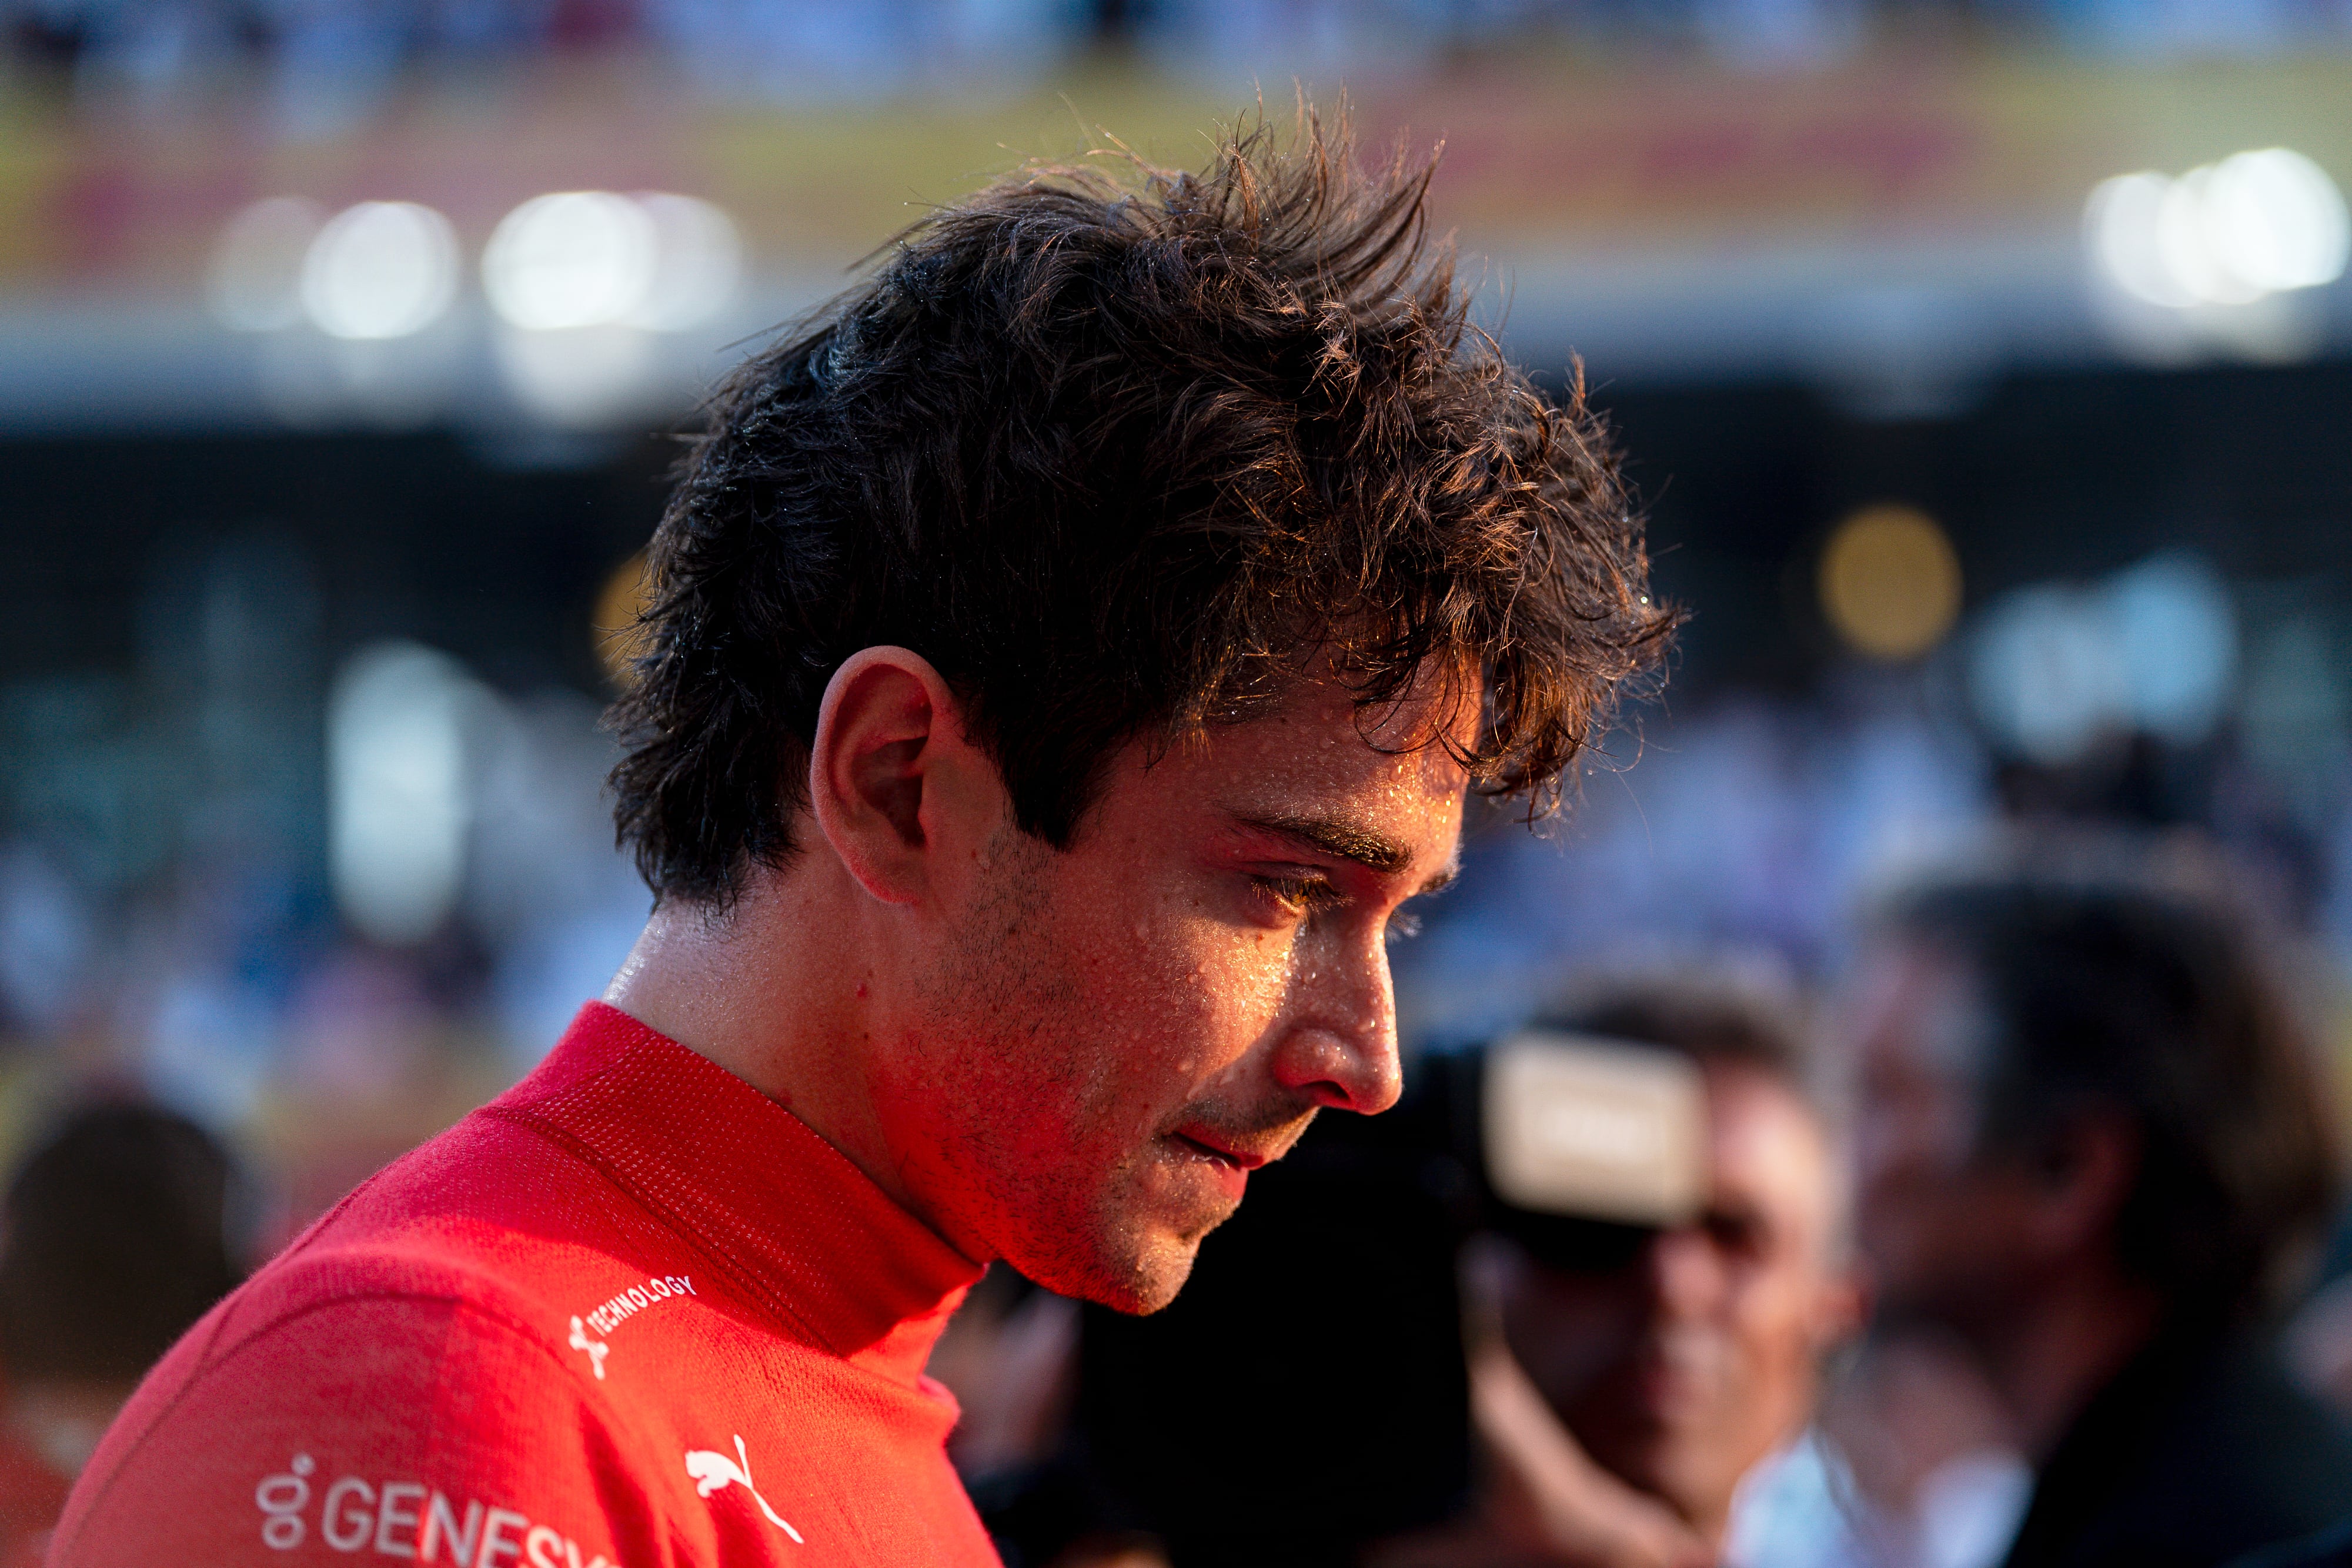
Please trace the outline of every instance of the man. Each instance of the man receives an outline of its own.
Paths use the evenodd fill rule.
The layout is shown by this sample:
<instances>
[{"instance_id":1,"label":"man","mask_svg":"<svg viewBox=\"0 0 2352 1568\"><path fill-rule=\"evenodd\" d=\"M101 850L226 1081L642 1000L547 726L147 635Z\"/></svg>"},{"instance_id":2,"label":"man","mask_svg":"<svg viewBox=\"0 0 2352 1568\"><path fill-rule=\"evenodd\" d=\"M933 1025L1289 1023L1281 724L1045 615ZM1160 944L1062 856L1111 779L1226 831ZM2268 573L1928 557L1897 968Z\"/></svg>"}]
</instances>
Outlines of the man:
<instances>
[{"instance_id":1,"label":"man","mask_svg":"<svg viewBox=\"0 0 2352 1568\"><path fill-rule=\"evenodd\" d=\"M74 1478L143 1373L202 1314L235 1287L243 1271L231 1252L227 1207L233 1173L229 1158L215 1140L184 1117L138 1103L100 1103L70 1112L40 1143L8 1186L0 1250L0 1375L6 1396L0 1406L0 1568L38 1564Z\"/></svg>"},{"instance_id":2,"label":"man","mask_svg":"<svg viewBox=\"0 0 2352 1568\"><path fill-rule=\"evenodd\" d=\"M1644 593L1639 538L1588 414L1548 407L1466 328L1447 265L1421 255L1422 171L1369 174L1309 127L1291 156L1228 143L1204 176L1034 173L928 219L806 330L753 359L723 392L657 535L639 683L619 707L618 821L657 897L646 934L610 989L525 1083L362 1187L174 1349L110 1434L68 1509L58 1563L224 1562L368 1552L476 1568L640 1568L655 1563L989 1563L994 1554L942 1451L953 1405L920 1371L942 1322L989 1259L1062 1292L1148 1312L1177 1292L1200 1242L1323 1106L1377 1113L1398 1092L1385 934L1400 905L1450 874L1465 789L1544 789L1573 755L1615 683L1649 664L1670 622Z\"/></svg>"},{"instance_id":3,"label":"man","mask_svg":"<svg viewBox=\"0 0 2352 1568\"><path fill-rule=\"evenodd\" d=\"M1766 996L1704 975L1618 986L1554 1017L1555 1028L1662 1047L1691 1057L1700 1069L1706 1123L1705 1206L1690 1221L1650 1231L1502 1207L1485 1272L1498 1320L1499 1342L1474 1354L1474 1406L1491 1457L1484 1517L1466 1531L1405 1560L1463 1565L1507 1562L1603 1564L1719 1562L1741 1479L1802 1428L1812 1411L1822 1356L1858 1326L1861 1292L1843 1257L1843 1186L1796 1027Z\"/></svg>"},{"instance_id":4,"label":"man","mask_svg":"<svg viewBox=\"0 0 2352 1568\"><path fill-rule=\"evenodd\" d=\"M2011 1568L2207 1565L2352 1514L2352 1440L2284 1375L2260 1317L2333 1202L2332 1163L2319 1091L2302 1037L2255 934L2206 873L2131 846L2035 841L1982 873L1927 884L1896 898L1882 920L1854 993L1864 1094L1859 1135L1861 1232L1890 1321L1932 1323L1958 1336L1981 1364L2037 1473L2032 1499L2007 1558Z\"/></svg>"},{"instance_id":5,"label":"man","mask_svg":"<svg viewBox=\"0 0 2352 1568\"><path fill-rule=\"evenodd\" d=\"M1664 1231L1470 1200L1496 1162L1479 1134L1496 1087L1479 1052L1425 1058L1405 1103L1374 1124L1320 1125L1206 1250L1198 1276L1172 1309L1141 1321L1088 1308L1064 1365L980 1395L1032 1429L1026 1451L976 1489L1024 1562L1056 1563L1071 1542L1145 1531L1178 1568L1694 1568L1717 1559L1740 1478L1804 1423L1822 1350L1853 1327L1856 1290L1843 1260L1843 1185L1804 1070L1797 1029L1769 993L1706 971L1613 982L1551 1017L1557 1028L1665 1047L1698 1067L1671 1082L1705 1097L1711 1125L1705 1170L1687 1173L1707 1203L1689 1223ZM1503 1237L1468 1271L1486 1306L1465 1368L1461 1257L1480 1210ZM1058 1442L1036 1440L1037 1403L1066 1385L1071 1422ZM1237 1427L1231 1412L1273 1386L1286 1396L1265 1421ZM1485 1459L1473 1488L1472 1428Z\"/></svg>"}]
</instances>

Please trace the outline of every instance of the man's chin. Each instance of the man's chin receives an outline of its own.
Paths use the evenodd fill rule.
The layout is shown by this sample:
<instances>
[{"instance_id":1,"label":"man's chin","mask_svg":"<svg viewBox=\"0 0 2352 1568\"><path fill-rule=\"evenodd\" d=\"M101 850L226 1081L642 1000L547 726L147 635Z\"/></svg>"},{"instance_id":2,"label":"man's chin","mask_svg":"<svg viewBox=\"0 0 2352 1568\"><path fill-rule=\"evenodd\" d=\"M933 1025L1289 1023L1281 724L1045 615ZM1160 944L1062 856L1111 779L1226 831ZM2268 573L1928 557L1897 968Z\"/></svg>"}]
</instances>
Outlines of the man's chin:
<instances>
[{"instance_id":1,"label":"man's chin","mask_svg":"<svg viewBox=\"0 0 2352 1568\"><path fill-rule=\"evenodd\" d=\"M1166 1307L1174 1300L1189 1278L1197 1257L1200 1239L1168 1236L1150 1239L1142 1248L1083 1257L1066 1248L1030 1261L1008 1258L1024 1276L1058 1295L1094 1302L1129 1315L1150 1315Z\"/></svg>"},{"instance_id":2,"label":"man's chin","mask_svg":"<svg viewBox=\"0 0 2352 1568\"><path fill-rule=\"evenodd\" d=\"M1058 1222L1006 1240L1003 1255L1023 1276L1060 1295L1095 1302L1132 1316L1154 1313L1171 1302L1190 1277L1202 1239L1238 1210L1241 1198L1203 1172L1204 1160L1171 1156L1163 1144L1155 1144L1137 1167L1121 1174L1097 1202L1054 1217Z\"/></svg>"},{"instance_id":3,"label":"man's chin","mask_svg":"<svg viewBox=\"0 0 2352 1568\"><path fill-rule=\"evenodd\" d=\"M1189 1278L1192 1263L1188 1259L1181 1268L1141 1278L1097 1298L1100 1304L1125 1314L1135 1316L1150 1316L1171 1304Z\"/></svg>"}]
</instances>

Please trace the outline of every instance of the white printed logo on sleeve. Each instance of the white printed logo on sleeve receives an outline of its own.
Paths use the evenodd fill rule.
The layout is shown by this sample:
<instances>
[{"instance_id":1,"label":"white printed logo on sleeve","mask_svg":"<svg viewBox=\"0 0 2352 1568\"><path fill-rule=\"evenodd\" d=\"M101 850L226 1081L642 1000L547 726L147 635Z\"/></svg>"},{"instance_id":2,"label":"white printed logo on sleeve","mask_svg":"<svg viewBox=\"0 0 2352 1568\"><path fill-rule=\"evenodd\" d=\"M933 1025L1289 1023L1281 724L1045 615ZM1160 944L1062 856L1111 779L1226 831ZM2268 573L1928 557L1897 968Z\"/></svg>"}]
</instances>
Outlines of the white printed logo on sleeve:
<instances>
[{"instance_id":1,"label":"white printed logo on sleeve","mask_svg":"<svg viewBox=\"0 0 2352 1568\"><path fill-rule=\"evenodd\" d=\"M739 1434L734 1437L736 1457L731 1459L722 1452L709 1450L688 1450L683 1458L687 1472L697 1483L698 1495L707 1499L732 1486L740 1486L750 1494L762 1513L795 1543L804 1543L803 1537L770 1505L752 1482L744 1439Z\"/></svg>"},{"instance_id":2,"label":"white printed logo on sleeve","mask_svg":"<svg viewBox=\"0 0 2352 1568\"><path fill-rule=\"evenodd\" d=\"M609 1353L609 1345L604 1342L589 1338L583 1317L574 1314L570 1321L569 1347L589 1354L592 1370L595 1378L601 1382L604 1377L604 1361Z\"/></svg>"},{"instance_id":3,"label":"white printed logo on sleeve","mask_svg":"<svg viewBox=\"0 0 2352 1568\"><path fill-rule=\"evenodd\" d=\"M621 1568L598 1552L586 1552L569 1536L511 1508L468 1499L462 1509L446 1494L416 1482L369 1480L345 1474L325 1488L315 1516L319 1538L335 1552L456 1563L460 1568ZM270 1549L287 1552L303 1544L310 1531L311 1479L318 1467L311 1455L295 1454L286 1473L267 1477L256 1487L255 1500L262 1514L261 1539Z\"/></svg>"},{"instance_id":4,"label":"white printed logo on sleeve","mask_svg":"<svg viewBox=\"0 0 2352 1568\"><path fill-rule=\"evenodd\" d=\"M587 1354L594 1377L601 1382L605 1377L605 1361L610 1353L609 1340L618 1326L635 1314L671 1299L696 1294L689 1278L685 1276L651 1277L644 1284L628 1288L583 1313L570 1317L568 1347Z\"/></svg>"}]
</instances>

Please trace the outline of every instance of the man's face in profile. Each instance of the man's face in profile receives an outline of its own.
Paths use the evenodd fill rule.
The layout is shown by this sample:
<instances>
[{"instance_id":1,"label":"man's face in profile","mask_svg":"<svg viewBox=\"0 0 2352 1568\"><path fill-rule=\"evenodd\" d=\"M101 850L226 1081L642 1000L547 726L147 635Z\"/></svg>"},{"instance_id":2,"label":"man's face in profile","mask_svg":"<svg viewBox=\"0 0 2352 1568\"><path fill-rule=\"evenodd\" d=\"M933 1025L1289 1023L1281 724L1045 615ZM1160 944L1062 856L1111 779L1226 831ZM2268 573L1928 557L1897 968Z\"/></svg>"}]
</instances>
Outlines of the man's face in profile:
<instances>
[{"instance_id":1,"label":"man's face in profile","mask_svg":"<svg viewBox=\"0 0 2352 1568\"><path fill-rule=\"evenodd\" d=\"M1400 1083L1386 946L1399 904L1451 875L1467 778L1443 744L1427 744L1442 726L1466 741L1476 705L1418 701L1360 714L1345 688L1328 682L1305 685L1267 714L1161 753L1137 742L1113 756L1100 796L1066 852L1005 826L982 852L919 991L923 1024L884 1055L893 1156L929 1191L954 1195L958 1213L990 1218L985 1241L1018 1270L1055 1291L1139 1312L1164 1306L1185 1281L1201 1239L1240 1204L1249 1170L1286 1152L1320 1106L1376 1113L1394 1103Z\"/></svg>"},{"instance_id":2,"label":"man's face in profile","mask_svg":"<svg viewBox=\"0 0 2352 1568\"><path fill-rule=\"evenodd\" d=\"M1709 1134L1709 1201L1694 1222L1654 1234L1624 1266L1589 1271L1547 1267L1515 1247L1506 1247L1502 1292L1506 1335L1516 1358L1593 1458L1633 1486L1664 1499L1702 1531L1719 1529L1738 1478L1808 1418L1822 1353L1855 1325L1859 1303L1835 1253L1840 1192L1832 1154L1815 1113L1788 1083L1761 1069L1727 1061L1705 1064Z\"/></svg>"},{"instance_id":3,"label":"man's face in profile","mask_svg":"<svg viewBox=\"0 0 2352 1568\"><path fill-rule=\"evenodd\" d=\"M2042 1195L2030 1171L2016 1162L1989 1157L1979 1136L1979 1097L1987 1027L1974 977L1967 966L1925 945L1899 940L1884 943L1866 955L1848 1003L1848 1024L1860 1070L1856 1131L1857 1233L1885 1315L1936 1322L1966 1333L1995 1322L2015 1308L2021 1273L2031 1269L2029 1234Z\"/></svg>"}]
</instances>

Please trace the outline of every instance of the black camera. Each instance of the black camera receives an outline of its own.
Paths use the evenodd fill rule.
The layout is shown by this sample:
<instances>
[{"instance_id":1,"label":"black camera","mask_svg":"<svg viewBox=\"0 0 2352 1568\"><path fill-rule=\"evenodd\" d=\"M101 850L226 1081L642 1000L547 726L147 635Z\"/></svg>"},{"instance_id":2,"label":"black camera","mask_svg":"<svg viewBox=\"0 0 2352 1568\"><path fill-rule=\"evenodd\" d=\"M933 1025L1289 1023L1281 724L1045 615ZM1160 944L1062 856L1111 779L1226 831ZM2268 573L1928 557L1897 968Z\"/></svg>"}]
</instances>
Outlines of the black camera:
<instances>
[{"instance_id":1,"label":"black camera","mask_svg":"<svg viewBox=\"0 0 2352 1568\"><path fill-rule=\"evenodd\" d=\"M1414 1066L1402 1103L1381 1117L1324 1114L1286 1159L1255 1174L1240 1212L1204 1241L1193 1276L1173 1305L1148 1319L1084 1309L1075 1412L1064 1452L1041 1472L975 1493L1008 1552L1040 1565L1078 1534L1134 1530L1159 1537L1177 1568L1334 1568L1355 1563L1370 1542L1446 1521L1466 1506L1472 1464L1458 1262L1463 1243L1481 1229L1504 1232L1556 1269L1613 1269L1630 1260L1654 1228L1686 1217L1703 1198L1704 1110L1697 1069L1682 1054L1592 1037L1529 1030L1473 1051L1431 1054Z\"/></svg>"}]
</instances>

